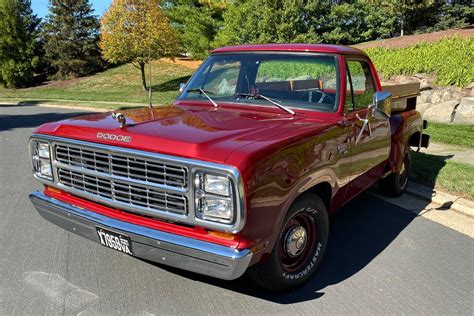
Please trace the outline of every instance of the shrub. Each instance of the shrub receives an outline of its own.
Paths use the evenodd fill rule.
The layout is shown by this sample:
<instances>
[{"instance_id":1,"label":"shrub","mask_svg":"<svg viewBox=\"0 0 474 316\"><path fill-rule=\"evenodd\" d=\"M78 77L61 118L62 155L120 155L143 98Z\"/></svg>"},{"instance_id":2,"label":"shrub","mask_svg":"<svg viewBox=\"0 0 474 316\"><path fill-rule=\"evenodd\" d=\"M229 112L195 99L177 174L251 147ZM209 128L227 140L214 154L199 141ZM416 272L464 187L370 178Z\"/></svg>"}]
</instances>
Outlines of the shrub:
<instances>
[{"instance_id":1,"label":"shrub","mask_svg":"<svg viewBox=\"0 0 474 316\"><path fill-rule=\"evenodd\" d=\"M378 71L382 76L387 77L398 75L413 75L417 73L427 73L436 76L436 84L443 86L456 85L454 86L463 87L468 85L474 81L474 43L474 37L468 38L453 37L443 39L439 41L430 43L420 43L409 47L396 49L390 49L378 47L365 50L374 63Z\"/></svg>"}]
</instances>

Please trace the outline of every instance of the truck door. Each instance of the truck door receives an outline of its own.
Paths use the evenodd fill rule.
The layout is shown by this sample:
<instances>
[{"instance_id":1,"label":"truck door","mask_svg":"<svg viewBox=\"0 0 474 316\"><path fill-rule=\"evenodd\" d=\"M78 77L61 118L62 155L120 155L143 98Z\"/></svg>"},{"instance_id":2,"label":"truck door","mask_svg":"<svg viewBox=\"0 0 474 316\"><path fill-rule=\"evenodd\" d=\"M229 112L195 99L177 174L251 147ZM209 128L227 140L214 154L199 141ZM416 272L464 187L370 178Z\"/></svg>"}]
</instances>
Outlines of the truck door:
<instances>
[{"instance_id":1,"label":"truck door","mask_svg":"<svg viewBox=\"0 0 474 316\"><path fill-rule=\"evenodd\" d=\"M346 64L347 79L346 87L345 118L352 124L352 138L350 142L351 170L351 178L348 190L346 194L347 198L350 198L374 183L382 176L387 161L390 153L390 126L388 118L376 118L372 110L367 109L373 102L373 95L377 90L373 74L367 60L358 58L356 59L347 59Z\"/></svg>"}]
</instances>

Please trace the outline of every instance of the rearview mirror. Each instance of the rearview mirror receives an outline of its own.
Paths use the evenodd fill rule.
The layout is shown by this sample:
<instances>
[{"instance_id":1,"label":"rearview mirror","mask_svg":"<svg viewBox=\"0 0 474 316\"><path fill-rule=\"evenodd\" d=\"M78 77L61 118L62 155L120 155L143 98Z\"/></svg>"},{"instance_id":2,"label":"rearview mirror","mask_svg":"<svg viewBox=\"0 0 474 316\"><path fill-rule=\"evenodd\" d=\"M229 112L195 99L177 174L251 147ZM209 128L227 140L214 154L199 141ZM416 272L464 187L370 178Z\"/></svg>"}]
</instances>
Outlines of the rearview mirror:
<instances>
[{"instance_id":1,"label":"rearview mirror","mask_svg":"<svg viewBox=\"0 0 474 316\"><path fill-rule=\"evenodd\" d=\"M186 84L184 83L180 83L179 86L179 91L181 94L184 90L186 86Z\"/></svg>"},{"instance_id":2,"label":"rearview mirror","mask_svg":"<svg viewBox=\"0 0 474 316\"><path fill-rule=\"evenodd\" d=\"M374 116L378 119L389 118L391 114L391 104L390 99L392 95L388 92L384 91L382 91L374 93L373 100Z\"/></svg>"}]
</instances>

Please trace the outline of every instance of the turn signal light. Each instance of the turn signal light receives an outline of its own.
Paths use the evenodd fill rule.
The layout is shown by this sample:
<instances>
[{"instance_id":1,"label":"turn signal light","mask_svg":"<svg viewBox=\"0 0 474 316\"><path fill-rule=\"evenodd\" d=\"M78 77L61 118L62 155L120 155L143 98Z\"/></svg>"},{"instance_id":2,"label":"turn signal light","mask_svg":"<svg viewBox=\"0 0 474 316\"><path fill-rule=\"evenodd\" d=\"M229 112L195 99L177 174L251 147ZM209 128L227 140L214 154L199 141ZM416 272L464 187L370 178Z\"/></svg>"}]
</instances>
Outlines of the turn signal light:
<instances>
[{"instance_id":1,"label":"turn signal light","mask_svg":"<svg viewBox=\"0 0 474 316\"><path fill-rule=\"evenodd\" d=\"M227 239L229 240L233 240L235 236L231 233L215 231L208 231L208 235L221 238Z\"/></svg>"},{"instance_id":2,"label":"turn signal light","mask_svg":"<svg viewBox=\"0 0 474 316\"><path fill-rule=\"evenodd\" d=\"M52 192L55 193L60 194L62 191L61 190L54 187L49 186L45 186L47 190Z\"/></svg>"}]
</instances>

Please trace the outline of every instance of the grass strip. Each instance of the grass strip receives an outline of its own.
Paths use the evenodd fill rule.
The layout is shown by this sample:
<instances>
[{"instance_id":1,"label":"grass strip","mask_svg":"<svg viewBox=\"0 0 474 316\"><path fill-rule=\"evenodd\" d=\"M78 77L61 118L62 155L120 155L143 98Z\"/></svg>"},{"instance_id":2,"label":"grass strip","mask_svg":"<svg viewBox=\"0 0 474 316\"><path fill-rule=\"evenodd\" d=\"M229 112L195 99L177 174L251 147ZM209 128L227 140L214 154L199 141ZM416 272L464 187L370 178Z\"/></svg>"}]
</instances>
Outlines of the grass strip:
<instances>
[{"instance_id":1,"label":"grass strip","mask_svg":"<svg viewBox=\"0 0 474 316\"><path fill-rule=\"evenodd\" d=\"M474 165L452 161L450 161L448 157L414 152L412 156L412 163L411 174L412 180L441 190L452 194L473 200L474 198Z\"/></svg>"},{"instance_id":2,"label":"grass strip","mask_svg":"<svg viewBox=\"0 0 474 316\"><path fill-rule=\"evenodd\" d=\"M429 122L428 127L425 133L429 134L433 142L445 143L446 144L455 145L466 148L474 148L474 124L467 124L463 125L459 124L449 124Z\"/></svg>"}]
</instances>

